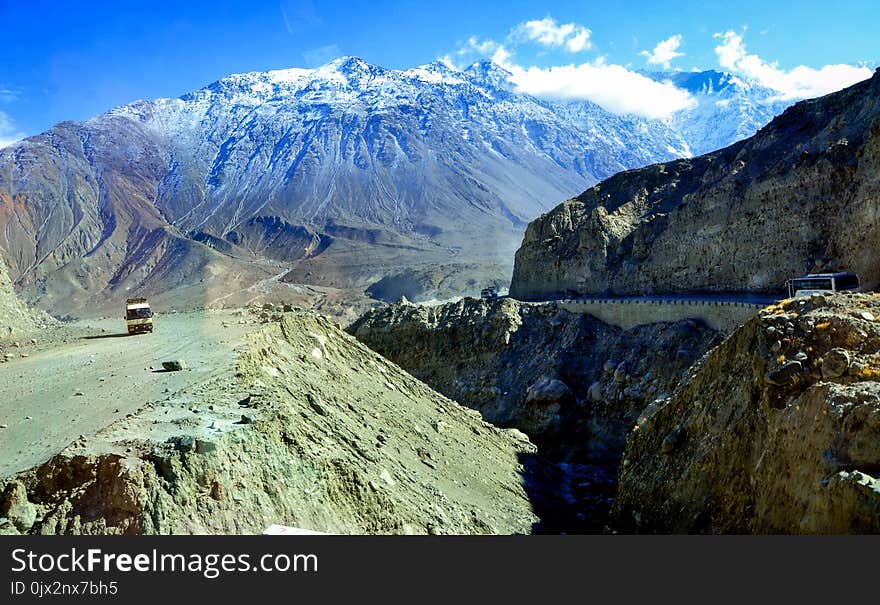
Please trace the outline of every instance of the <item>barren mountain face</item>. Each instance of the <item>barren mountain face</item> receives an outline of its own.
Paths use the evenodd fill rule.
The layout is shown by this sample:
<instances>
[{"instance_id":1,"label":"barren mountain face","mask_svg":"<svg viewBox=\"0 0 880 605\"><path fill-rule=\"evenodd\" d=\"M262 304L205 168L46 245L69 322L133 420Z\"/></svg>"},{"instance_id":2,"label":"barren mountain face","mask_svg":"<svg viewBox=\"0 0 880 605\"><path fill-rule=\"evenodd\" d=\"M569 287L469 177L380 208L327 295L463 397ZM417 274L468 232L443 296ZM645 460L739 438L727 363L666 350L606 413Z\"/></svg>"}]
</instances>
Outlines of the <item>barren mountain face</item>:
<instances>
[{"instance_id":1,"label":"barren mountain face","mask_svg":"<svg viewBox=\"0 0 880 605\"><path fill-rule=\"evenodd\" d=\"M10 265L11 275L27 299L63 314L124 297L133 291L153 295L164 291L198 307L224 295L231 284L241 287L279 274L278 284L303 283L371 291L377 296L440 297L478 291L486 282L506 283L512 254L528 221L561 199L619 171L690 154L692 145L708 144L697 135L683 136L666 121L616 116L589 102L556 103L517 93L500 67L486 62L458 72L438 63L404 71L388 70L345 57L315 70L294 69L229 76L184 97L132 103L82 123L63 122L48 132L0 150L0 252ZM738 100L724 116L708 116L718 137L737 136L770 116L740 114L755 92L726 83L715 87L691 84L696 95L731 95ZM718 120L736 124L719 129Z\"/></svg>"},{"instance_id":2,"label":"barren mountain face","mask_svg":"<svg viewBox=\"0 0 880 605\"><path fill-rule=\"evenodd\" d=\"M869 287L880 282L878 207L880 163L880 74L871 79L835 94L795 105L751 138L715 153L618 174L554 209L531 224L517 254L511 293L520 298L542 298L563 292L633 294L722 291L772 292L781 290L784 280L811 270L846 269L857 271Z\"/></svg>"},{"instance_id":3,"label":"barren mountain face","mask_svg":"<svg viewBox=\"0 0 880 605\"><path fill-rule=\"evenodd\" d=\"M35 331L51 320L47 314L29 309L19 298L15 292L4 263L0 258L0 362L6 361L7 352L10 356L14 355L5 351L9 344L17 341L19 337Z\"/></svg>"}]
</instances>

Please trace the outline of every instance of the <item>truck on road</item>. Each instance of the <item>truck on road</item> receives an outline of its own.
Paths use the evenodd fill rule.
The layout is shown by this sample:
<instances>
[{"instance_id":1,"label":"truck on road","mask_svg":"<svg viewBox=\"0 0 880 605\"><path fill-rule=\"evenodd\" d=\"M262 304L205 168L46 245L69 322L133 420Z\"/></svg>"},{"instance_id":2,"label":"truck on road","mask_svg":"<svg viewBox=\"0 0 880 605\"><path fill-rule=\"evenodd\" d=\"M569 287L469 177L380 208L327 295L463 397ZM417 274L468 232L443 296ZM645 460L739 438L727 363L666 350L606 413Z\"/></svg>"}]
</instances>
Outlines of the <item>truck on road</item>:
<instances>
[{"instance_id":1,"label":"truck on road","mask_svg":"<svg viewBox=\"0 0 880 605\"><path fill-rule=\"evenodd\" d=\"M789 298L810 296L816 294L832 294L837 292L846 291L856 292L861 291L861 283L857 274L849 272L839 272L835 273L823 273L811 274L789 280L786 284Z\"/></svg>"},{"instance_id":2,"label":"truck on road","mask_svg":"<svg viewBox=\"0 0 880 605\"><path fill-rule=\"evenodd\" d=\"M152 333L153 329L153 312L146 298L131 298L126 300L126 311L125 318L127 322L128 335L132 335L140 333Z\"/></svg>"}]
</instances>

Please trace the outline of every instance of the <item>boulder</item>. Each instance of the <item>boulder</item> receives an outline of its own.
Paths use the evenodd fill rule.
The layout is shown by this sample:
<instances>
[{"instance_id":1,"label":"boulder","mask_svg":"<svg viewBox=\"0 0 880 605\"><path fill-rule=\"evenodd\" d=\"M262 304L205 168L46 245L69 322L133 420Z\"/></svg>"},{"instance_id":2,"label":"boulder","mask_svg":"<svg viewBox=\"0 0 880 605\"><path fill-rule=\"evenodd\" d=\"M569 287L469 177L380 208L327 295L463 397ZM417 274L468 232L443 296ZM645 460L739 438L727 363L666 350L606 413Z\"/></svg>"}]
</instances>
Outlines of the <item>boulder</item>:
<instances>
[{"instance_id":1,"label":"boulder","mask_svg":"<svg viewBox=\"0 0 880 605\"><path fill-rule=\"evenodd\" d=\"M2 505L0 505L0 516L6 517L16 528L20 533L26 533L31 529L35 522L37 517L37 508L28 500L26 487L20 481L12 481L6 488L3 497Z\"/></svg>"},{"instance_id":2,"label":"boulder","mask_svg":"<svg viewBox=\"0 0 880 605\"><path fill-rule=\"evenodd\" d=\"M851 360L849 353L845 349L839 348L834 348L827 353L823 359L821 367L823 378L830 379L837 378L846 373L850 366Z\"/></svg>"}]
</instances>

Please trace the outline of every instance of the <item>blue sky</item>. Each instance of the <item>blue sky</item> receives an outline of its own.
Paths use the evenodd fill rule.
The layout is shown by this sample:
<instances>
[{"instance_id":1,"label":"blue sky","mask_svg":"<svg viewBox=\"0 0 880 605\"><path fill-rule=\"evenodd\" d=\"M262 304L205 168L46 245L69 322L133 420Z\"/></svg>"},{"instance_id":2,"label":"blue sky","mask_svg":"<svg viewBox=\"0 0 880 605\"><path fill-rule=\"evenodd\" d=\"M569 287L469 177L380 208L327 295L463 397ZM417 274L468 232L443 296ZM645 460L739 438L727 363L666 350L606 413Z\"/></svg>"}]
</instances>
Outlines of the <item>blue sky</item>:
<instances>
[{"instance_id":1,"label":"blue sky","mask_svg":"<svg viewBox=\"0 0 880 605\"><path fill-rule=\"evenodd\" d=\"M0 143L43 131L61 120L81 120L132 100L181 95L231 73L317 65L341 55L355 55L388 68L408 68L443 57L460 64L481 57L493 57L516 72L521 87L537 94L593 98L614 110L649 114L652 109L628 105L625 97L657 94L658 116L683 101L670 90L642 90L630 74L637 69L726 69L764 81L791 97L819 94L859 79L866 71L853 71L860 65L874 66L878 59L877 32L880 25L876 1L850 0L844 3L802 1L797 3L742 0L734 2L542 2L510 0L494 2L449 0L445 2L303 1L259 2L120 0L114 2L19 0L0 0L0 30L3 39L0 67ZM571 87L572 78L595 82L592 87Z\"/></svg>"}]
</instances>

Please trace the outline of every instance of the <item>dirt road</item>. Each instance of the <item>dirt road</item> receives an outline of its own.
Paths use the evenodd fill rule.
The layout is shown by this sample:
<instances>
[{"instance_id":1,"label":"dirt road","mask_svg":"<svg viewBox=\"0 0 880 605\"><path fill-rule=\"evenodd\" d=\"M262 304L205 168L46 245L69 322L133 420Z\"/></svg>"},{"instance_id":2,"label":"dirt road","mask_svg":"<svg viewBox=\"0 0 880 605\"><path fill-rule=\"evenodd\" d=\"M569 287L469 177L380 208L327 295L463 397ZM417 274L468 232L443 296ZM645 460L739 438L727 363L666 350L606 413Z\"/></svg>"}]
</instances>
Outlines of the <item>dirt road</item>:
<instances>
[{"instance_id":1,"label":"dirt road","mask_svg":"<svg viewBox=\"0 0 880 605\"><path fill-rule=\"evenodd\" d=\"M59 344L0 365L0 425L5 425L0 431L0 477L7 476L45 461L82 435L88 437L110 423L136 411L148 402L165 398L180 390L206 381L231 367L237 356L234 350L244 333L255 328L253 324L239 324L239 317L225 312L194 312L156 317L155 333L135 336L125 335L123 320L91 320L81 328L84 334L95 333L95 328L103 328L105 332ZM190 368L181 372L161 372L161 361L182 358Z\"/></svg>"}]
</instances>

